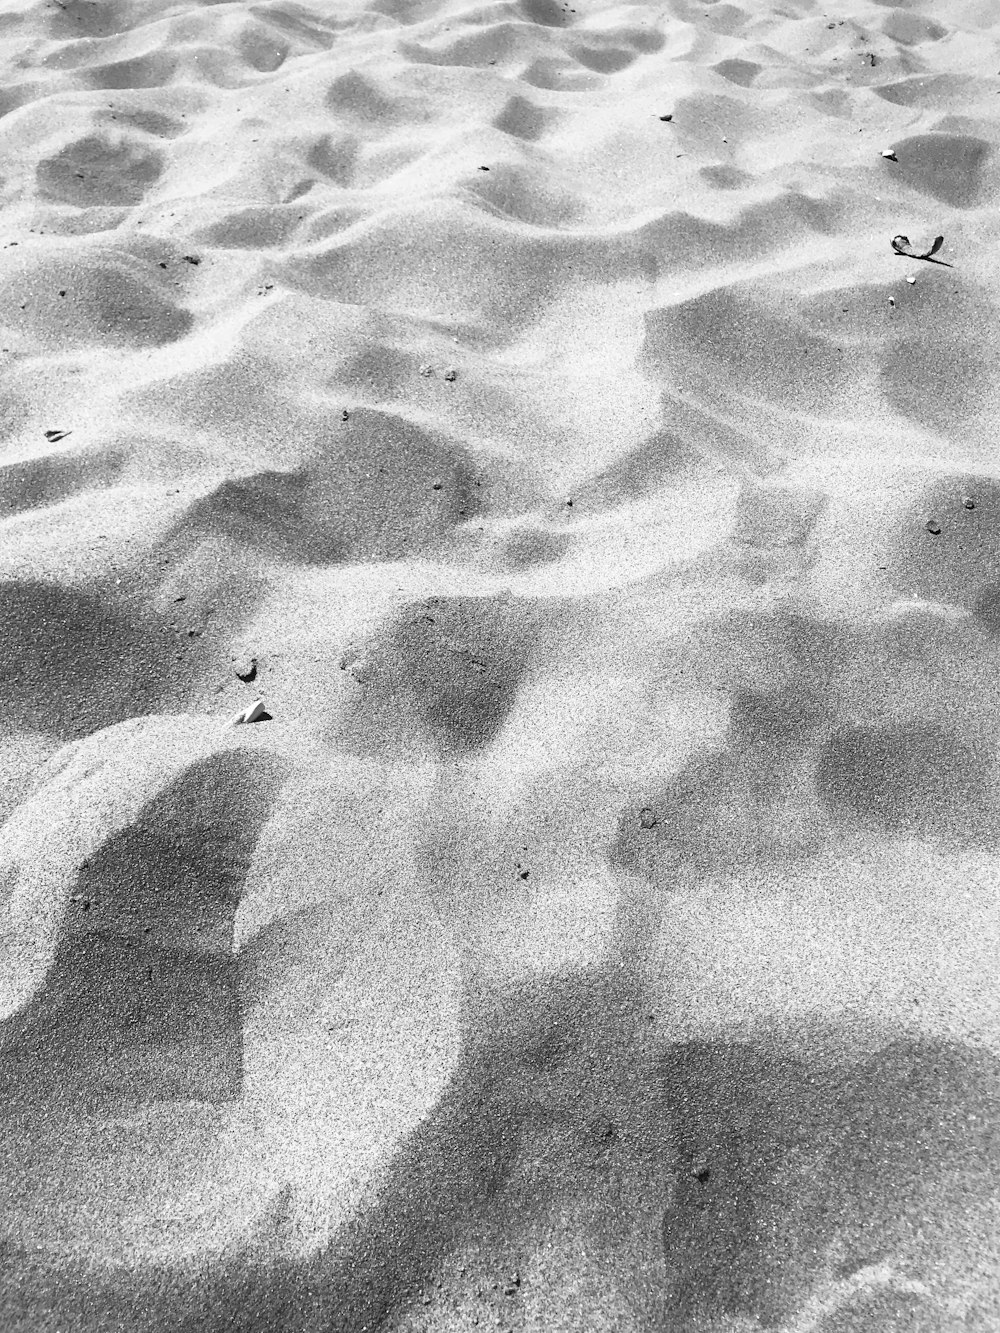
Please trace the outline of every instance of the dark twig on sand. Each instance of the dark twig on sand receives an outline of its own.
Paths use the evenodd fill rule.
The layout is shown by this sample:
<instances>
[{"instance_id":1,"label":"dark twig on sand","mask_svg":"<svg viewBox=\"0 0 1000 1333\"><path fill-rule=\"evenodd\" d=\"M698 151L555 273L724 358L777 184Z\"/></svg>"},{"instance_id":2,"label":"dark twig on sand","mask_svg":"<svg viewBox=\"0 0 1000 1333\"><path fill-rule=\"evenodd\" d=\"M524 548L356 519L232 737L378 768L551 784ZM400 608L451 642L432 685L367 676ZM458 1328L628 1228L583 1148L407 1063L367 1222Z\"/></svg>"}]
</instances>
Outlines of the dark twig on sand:
<instances>
[{"instance_id":1,"label":"dark twig on sand","mask_svg":"<svg viewBox=\"0 0 1000 1333\"><path fill-rule=\"evenodd\" d=\"M943 244L944 239L943 235L937 236L928 250L918 253L913 250L909 238L902 234L892 237L891 246L897 255L926 261L948 267L953 267L953 265L933 257Z\"/></svg>"}]
</instances>

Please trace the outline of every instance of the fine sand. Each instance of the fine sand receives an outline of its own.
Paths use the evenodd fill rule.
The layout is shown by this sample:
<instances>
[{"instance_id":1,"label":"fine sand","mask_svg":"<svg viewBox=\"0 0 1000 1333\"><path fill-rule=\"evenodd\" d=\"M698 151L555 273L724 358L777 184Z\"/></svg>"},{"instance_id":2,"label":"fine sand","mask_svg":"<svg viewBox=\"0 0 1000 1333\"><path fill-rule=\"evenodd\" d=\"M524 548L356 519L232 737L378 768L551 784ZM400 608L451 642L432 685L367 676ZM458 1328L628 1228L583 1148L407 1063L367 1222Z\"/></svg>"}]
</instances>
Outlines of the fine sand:
<instances>
[{"instance_id":1,"label":"fine sand","mask_svg":"<svg viewBox=\"0 0 1000 1333\"><path fill-rule=\"evenodd\" d=\"M443 1333L490 1326L527 1333L995 1333L1000 1327L1000 120L1000 12L993 0L604 4L583 0L326 0L155 4L150 0L0 0L0 1325L5 1333Z\"/></svg>"}]
</instances>

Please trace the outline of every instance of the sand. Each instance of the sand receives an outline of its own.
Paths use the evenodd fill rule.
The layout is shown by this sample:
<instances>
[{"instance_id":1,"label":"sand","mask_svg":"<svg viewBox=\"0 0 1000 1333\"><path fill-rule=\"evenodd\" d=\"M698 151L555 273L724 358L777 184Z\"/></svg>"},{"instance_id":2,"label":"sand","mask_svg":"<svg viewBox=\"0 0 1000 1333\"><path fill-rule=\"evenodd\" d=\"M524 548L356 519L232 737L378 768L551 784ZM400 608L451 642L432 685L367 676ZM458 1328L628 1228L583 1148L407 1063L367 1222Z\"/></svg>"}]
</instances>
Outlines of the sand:
<instances>
[{"instance_id":1,"label":"sand","mask_svg":"<svg viewBox=\"0 0 1000 1333\"><path fill-rule=\"evenodd\" d=\"M1000 906L999 16L987 0L809 3L376 0L154 5L144 0L0 0L0 1326L12 1333L342 1333L468 1330L712 1333L949 1333L1000 1328Z\"/></svg>"}]
</instances>

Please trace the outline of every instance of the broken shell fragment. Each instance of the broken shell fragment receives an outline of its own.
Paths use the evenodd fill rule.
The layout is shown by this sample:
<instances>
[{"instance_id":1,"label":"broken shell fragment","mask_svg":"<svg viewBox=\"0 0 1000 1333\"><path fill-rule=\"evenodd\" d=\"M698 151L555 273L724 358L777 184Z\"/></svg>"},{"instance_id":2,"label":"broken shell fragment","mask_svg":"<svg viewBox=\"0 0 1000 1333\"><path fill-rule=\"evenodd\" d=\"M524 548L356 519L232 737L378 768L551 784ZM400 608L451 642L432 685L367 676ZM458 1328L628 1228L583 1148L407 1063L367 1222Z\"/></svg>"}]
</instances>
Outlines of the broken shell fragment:
<instances>
[{"instance_id":1,"label":"broken shell fragment","mask_svg":"<svg viewBox=\"0 0 1000 1333\"><path fill-rule=\"evenodd\" d=\"M881 151L881 156L885 159L893 161L898 161L894 149L889 148Z\"/></svg>"},{"instance_id":2,"label":"broken shell fragment","mask_svg":"<svg viewBox=\"0 0 1000 1333\"><path fill-rule=\"evenodd\" d=\"M261 719L265 712L265 709L262 701L258 700L233 718L232 725L248 724L253 723Z\"/></svg>"}]
</instances>

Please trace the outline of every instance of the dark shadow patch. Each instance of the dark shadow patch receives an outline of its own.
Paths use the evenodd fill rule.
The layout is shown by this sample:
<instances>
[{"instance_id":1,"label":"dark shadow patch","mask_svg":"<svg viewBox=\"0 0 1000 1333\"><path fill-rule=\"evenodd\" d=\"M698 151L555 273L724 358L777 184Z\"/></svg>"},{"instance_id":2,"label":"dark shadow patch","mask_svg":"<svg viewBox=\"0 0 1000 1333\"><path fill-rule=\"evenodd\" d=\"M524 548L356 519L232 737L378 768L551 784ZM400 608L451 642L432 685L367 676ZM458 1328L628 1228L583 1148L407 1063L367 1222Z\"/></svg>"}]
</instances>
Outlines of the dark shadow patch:
<instances>
[{"instance_id":1,"label":"dark shadow patch","mask_svg":"<svg viewBox=\"0 0 1000 1333\"><path fill-rule=\"evenodd\" d=\"M289 208L277 204L244 208L219 218L208 225L192 233L190 238L199 244L227 248L265 248L285 245L298 227L302 215Z\"/></svg>"},{"instance_id":2,"label":"dark shadow patch","mask_svg":"<svg viewBox=\"0 0 1000 1333\"><path fill-rule=\"evenodd\" d=\"M350 187L354 179L359 143L356 136L349 135L336 137L326 134L314 142L307 153L307 165L336 184L346 188Z\"/></svg>"},{"instance_id":3,"label":"dark shadow patch","mask_svg":"<svg viewBox=\"0 0 1000 1333\"><path fill-rule=\"evenodd\" d=\"M304 469L289 472L267 471L222 482L214 491L194 503L173 535L173 542L181 535L222 535L234 542L268 552L280 558L310 562L333 562L343 557L345 547L336 534L310 532L305 526L303 507L308 478Z\"/></svg>"},{"instance_id":4,"label":"dark shadow patch","mask_svg":"<svg viewBox=\"0 0 1000 1333\"><path fill-rule=\"evenodd\" d=\"M883 19L882 30L886 37L903 45L916 45L940 40L948 35L948 29L925 15L905 12L900 6Z\"/></svg>"},{"instance_id":5,"label":"dark shadow patch","mask_svg":"<svg viewBox=\"0 0 1000 1333\"><path fill-rule=\"evenodd\" d=\"M25 1010L3 1025L3 1080L19 1093L89 1105L107 1098L233 1100L242 1090L242 1039L237 962L233 955L234 916L261 828L268 818L279 786L281 772L275 762L243 751L230 751L196 762L147 805L133 824L109 840L80 872L66 912L62 937L42 989Z\"/></svg>"},{"instance_id":6,"label":"dark shadow patch","mask_svg":"<svg viewBox=\"0 0 1000 1333\"><path fill-rule=\"evenodd\" d=\"M954 838L972 844L995 842L998 830L997 816L988 789L994 763L993 749L985 744L974 746L943 726L934 723L912 722L873 727L850 727L837 732L821 749L816 782L822 801L834 815L847 822L893 834Z\"/></svg>"},{"instance_id":7,"label":"dark shadow patch","mask_svg":"<svg viewBox=\"0 0 1000 1333\"><path fill-rule=\"evenodd\" d=\"M725 165L712 165L699 168L699 173L709 184L718 189L730 190L741 189L753 183L753 177L737 168Z\"/></svg>"},{"instance_id":8,"label":"dark shadow patch","mask_svg":"<svg viewBox=\"0 0 1000 1333\"><path fill-rule=\"evenodd\" d=\"M741 747L760 744L776 746L797 745L809 740L822 726L828 711L827 702L821 694L806 687L787 690L777 690L769 693L742 691L734 698L730 715L730 734L734 742Z\"/></svg>"},{"instance_id":9,"label":"dark shadow patch","mask_svg":"<svg viewBox=\"0 0 1000 1333\"><path fill-rule=\"evenodd\" d=\"M242 32L238 40L239 54L248 66L259 73L272 73L281 67L287 58L289 50L288 43L275 37L274 33L254 24Z\"/></svg>"},{"instance_id":10,"label":"dark shadow patch","mask_svg":"<svg viewBox=\"0 0 1000 1333\"><path fill-rule=\"evenodd\" d=\"M356 71L352 70L334 80L327 91L324 101L328 110L354 118L359 118L370 121L392 121L402 114L402 107L385 95L370 81L366 79Z\"/></svg>"},{"instance_id":11,"label":"dark shadow patch","mask_svg":"<svg viewBox=\"0 0 1000 1333\"><path fill-rule=\"evenodd\" d=\"M36 180L39 194L43 197L79 207L141 204L148 191L162 175L163 157L160 151L136 140L114 144L102 137L92 135L71 143L54 156L40 160L36 168Z\"/></svg>"},{"instance_id":12,"label":"dark shadow patch","mask_svg":"<svg viewBox=\"0 0 1000 1333\"><path fill-rule=\"evenodd\" d=\"M172 51L160 50L143 56L88 68L85 72L86 81L93 90L118 90L153 89L167 86L176 75L179 60Z\"/></svg>"},{"instance_id":13,"label":"dark shadow patch","mask_svg":"<svg viewBox=\"0 0 1000 1333\"><path fill-rule=\"evenodd\" d=\"M495 127L505 133L529 142L537 141L554 119L554 113L549 109L540 107L519 95L510 98L494 121Z\"/></svg>"},{"instance_id":14,"label":"dark shadow patch","mask_svg":"<svg viewBox=\"0 0 1000 1333\"><path fill-rule=\"evenodd\" d=\"M986 141L967 135L932 133L904 139L893 144L897 160L893 173L913 188L958 209L972 207L977 201L981 192L982 170L992 150Z\"/></svg>"},{"instance_id":15,"label":"dark shadow patch","mask_svg":"<svg viewBox=\"0 0 1000 1333\"><path fill-rule=\"evenodd\" d=\"M715 72L728 81L742 87L749 87L761 71L762 66L754 62L738 59L728 59L717 63L711 67Z\"/></svg>"},{"instance_id":16,"label":"dark shadow patch","mask_svg":"<svg viewBox=\"0 0 1000 1333\"><path fill-rule=\"evenodd\" d=\"M112 446L79 454L64 455L56 454L23 460L0 467L0 518L57 504L87 490L113 486L129 460L125 449Z\"/></svg>"},{"instance_id":17,"label":"dark shadow patch","mask_svg":"<svg viewBox=\"0 0 1000 1333\"><path fill-rule=\"evenodd\" d=\"M1000 1090L1000 1067L991 1053L953 1043L899 1039L862 1064L819 1068L771 1041L742 1044L694 1042L669 1049L662 1064L665 1093L675 1113L677 1193L663 1220L671 1327L686 1333L728 1316L755 1318L766 1329L781 1327L805 1303L836 1243L851 1268L886 1261L912 1265L914 1257L929 1261L953 1218L968 1216L970 1181L977 1180L976 1199L984 1205L1000 1186L1000 1157L991 1131L992 1107ZM913 1229L935 1217L916 1243Z\"/></svg>"},{"instance_id":18,"label":"dark shadow patch","mask_svg":"<svg viewBox=\"0 0 1000 1333\"><path fill-rule=\"evenodd\" d=\"M572 543L572 534L564 532L554 532L535 529L519 529L512 533L503 545L501 556L502 562L511 570L523 570L538 565L555 563L564 556Z\"/></svg>"},{"instance_id":19,"label":"dark shadow patch","mask_svg":"<svg viewBox=\"0 0 1000 1333\"><path fill-rule=\"evenodd\" d=\"M60 4L47 14L49 29L58 39L101 38L120 36L148 20L141 6L137 7L119 0L60 0Z\"/></svg>"},{"instance_id":20,"label":"dark shadow patch","mask_svg":"<svg viewBox=\"0 0 1000 1333\"><path fill-rule=\"evenodd\" d=\"M564 27L569 20L569 16L556 0L518 0L517 8L528 21L542 26L555 27Z\"/></svg>"},{"instance_id":21,"label":"dark shadow patch","mask_svg":"<svg viewBox=\"0 0 1000 1333\"><path fill-rule=\"evenodd\" d=\"M573 489L573 511L583 513L601 512L631 502L641 500L675 480L686 466L700 458L678 435L666 430L656 432L596 475Z\"/></svg>"},{"instance_id":22,"label":"dark shadow patch","mask_svg":"<svg viewBox=\"0 0 1000 1333\"><path fill-rule=\"evenodd\" d=\"M984 589L976 600L973 610L973 614L977 622L991 638L1000 639L1000 585L993 584Z\"/></svg>"},{"instance_id":23,"label":"dark shadow patch","mask_svg":"<svg viewBox=\"0 0 1000 1333\"><path fill-rule=\"evenodd\" d=\"M771 310L743 286L722 286L677 304L650 310L645 314L645 337L639 365L650 378L671 382L691 360L716 369L717 373L739 382L742 389L787 405L821 411L825 403L839 400L846 373L843 356L835 342L816 336L797 315Z\"/></svg>"},{"instance_id":24,"label":"dark shadow patch","mask_svg":"<svg viewBox=\"0 0 1000 1333\"><path fill-rule=\"evenodd\" d=\"M358 684L347 701L336 740L351 752L370 755L431 746L447 754L472 753L492 743L502 728L529 665L538 612L532 602L508 596L435 598L406 606L390 624L344 654L340 665Z\"/></svg>"},{"instance_id":25,"label":"dark shadow patch","mask_svg":"<svg viewBox=\"0 0 1000 1333\"><path fill-rule=\"evenodd\" d=\"M173 548L206 534L223 536L243 546L264 550L279 559L310 564L329 564L347 560L370 561L400 559L435 544L457 526L485 511L487 487L459 446L433 436L416 425L391 414L362 408L331 427L328 435L318 438L315 460L292 471L268 471L226 481L192 506L169 540Z\"/></svg>"},{"instance_id":26,"label":"dark shadow patch","mask_svg":"<svg viewBox=\"0 0 1000 1333\"><path fill-rule=\"evenodd\" d=\"M996 306L984 298L982 290L949 272L942 281L920 279L913 288L901 282L896 298L895 333L881 355L880 384L892 408L908 419L950 436L958 423L974 420L983 413L989 395L995 394L998 382L997 368L981 331L997 318ZM934 332L942 328L949 330L947 340Z\"/></svg>"},{"instance_id":27,"label":"dark shadow patch","mask_svg":"<svg viewBox=\"0 0 1000 1333\"><path fill-rule=\"evenodd\" d=\"M628 68L636 59L636 51L612 47L573 46L568 53L583 67L600 74L613 74Z\"/></svg>"},{"instance_id":28,"label":"dark shadow patch","mask_svg":"<svg viewBox=\"0 0 1000 1333\"><path fill-rule=\"evenodd\" d=\"M248 12L258 21L318 50L328 50L336 39L337 24L335 20L326 23L307 7L292 0L282 0L277 4L250 5Z\"/></svg>"},{"instance_id":29,"label":"dark shadow patch","mask_svg":"<svg viewBox=\"0 0 1000 1333\"><path fill-rule=\"evenodd\" d=\"M202 639L178 638L114 583L100 583L86 592L38 581L0 582L0 658L4 666L4 696L0 722L0 735L23 730L48 732L68 741L135 716L159 712L164 700L189 688L204 650Z\"/></svg>"},{"instance_id":30,"label":"dark shadow patch","mask_svg":"<svg viewBox=\"0 0 1000 1333\"><path fill-rule=\"evenodd\" d=\"M806 488L770 483L743 488L738 499L733 537L735 542L757 549L800 548L806 544L825 505L825 497L820 493Z\"/></svg>"}]
</instances>

